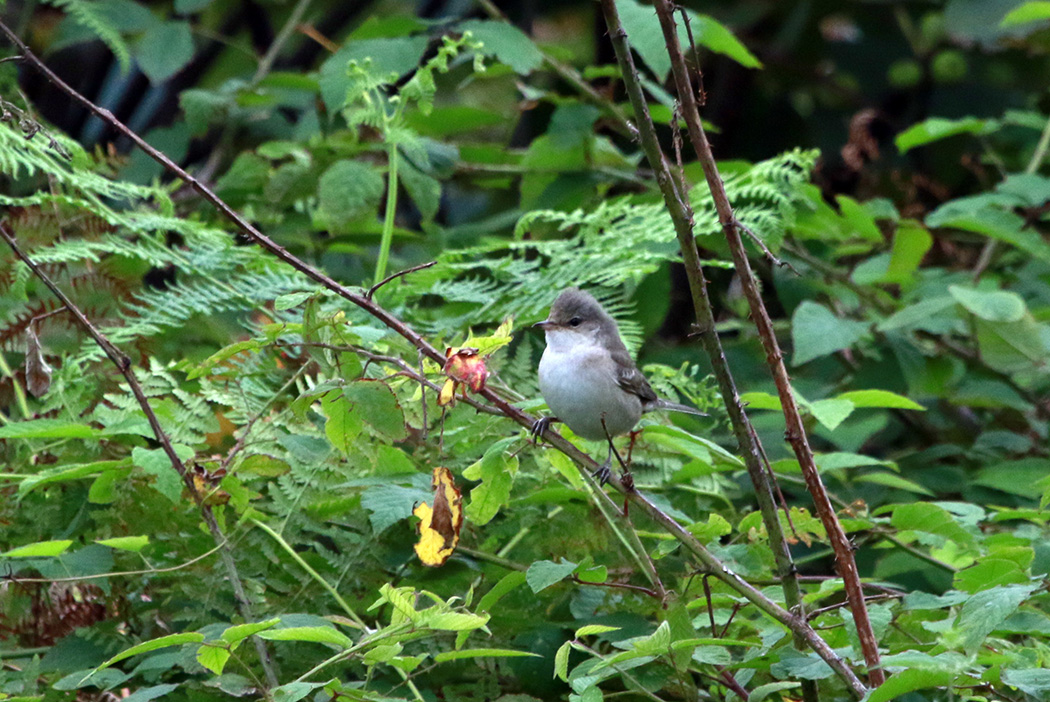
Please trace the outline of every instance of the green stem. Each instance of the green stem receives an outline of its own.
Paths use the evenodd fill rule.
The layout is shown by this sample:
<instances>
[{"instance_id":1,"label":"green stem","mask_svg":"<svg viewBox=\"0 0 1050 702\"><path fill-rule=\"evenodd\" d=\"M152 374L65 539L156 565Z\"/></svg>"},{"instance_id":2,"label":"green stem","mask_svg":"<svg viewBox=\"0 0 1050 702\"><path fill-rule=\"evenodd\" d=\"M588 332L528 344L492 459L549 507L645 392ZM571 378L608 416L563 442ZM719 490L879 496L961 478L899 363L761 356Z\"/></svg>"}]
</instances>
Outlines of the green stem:
<instances>
[{"instance_id":1,"label":"green stem","mask_svg":"<svg viewBox=\"0 0 1050 702\"><path fill-rule=\"evenodd\" d=\"M385 278L394 229L397 204L398 176L398 152L396 144L392 144L389 151L388 187L384 222L379 254L376 267L375 284L379 283Z\"/></svg>"},{"instance_id":2,"label":"green stem","mask_svg":"<svg viewBox=\"0 0 1050 702\"><path fill-rule=\"evenodd\" d=\"M1026 174L1035 174L1044 160L1050 147L1050 119L1048 119L1032 157L1025 170Z\"/></svg>"},{"instance_id":3,"label":"green stem","mask_svg":"<svg viewBox=\"0 0 1050 702\"><path fill-rule=\"evenodd\" d=\"M366 624L352 609L335 589L316 571L285 541L283 537L266 524L256 519L249 520L269 535L316 581L332 596L352 621L359 625L363 630L367 630Z\"/></svg>"},{"instance_id":4,"label":"green stem","mask_svg":"<svg viewBox=\"0 0 1050 702\"><path fill-rule=\"evenodd\" d=\"M15 377L3 354L0 354L0 369L6 377L11 378L13 387L18 405L24 419L29 419L31 415L24 390Z\"/></svg>"}]
</instances>

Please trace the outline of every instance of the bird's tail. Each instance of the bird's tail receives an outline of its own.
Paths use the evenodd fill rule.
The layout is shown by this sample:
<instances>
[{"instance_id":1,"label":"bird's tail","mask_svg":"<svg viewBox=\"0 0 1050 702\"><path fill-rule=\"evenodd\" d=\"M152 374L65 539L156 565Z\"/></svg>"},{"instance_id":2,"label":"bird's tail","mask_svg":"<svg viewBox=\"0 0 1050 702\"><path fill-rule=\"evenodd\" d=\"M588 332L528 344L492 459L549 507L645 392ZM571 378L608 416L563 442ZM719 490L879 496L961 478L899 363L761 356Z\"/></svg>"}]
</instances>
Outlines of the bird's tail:
<instances>
[{"instance_id":1,"label":"bird's tail","mask_svg":"<svg viewBox=\"0 0 1050 702\"><path fill-rule=\"evenodd\" d=\"M645 405L644 412L647 413L653 411L665 410L679 412L699 416L709 416L708 414L697 409L686 405L669 401L658 397L657 399Z\"/></svg>"}]
</instances>

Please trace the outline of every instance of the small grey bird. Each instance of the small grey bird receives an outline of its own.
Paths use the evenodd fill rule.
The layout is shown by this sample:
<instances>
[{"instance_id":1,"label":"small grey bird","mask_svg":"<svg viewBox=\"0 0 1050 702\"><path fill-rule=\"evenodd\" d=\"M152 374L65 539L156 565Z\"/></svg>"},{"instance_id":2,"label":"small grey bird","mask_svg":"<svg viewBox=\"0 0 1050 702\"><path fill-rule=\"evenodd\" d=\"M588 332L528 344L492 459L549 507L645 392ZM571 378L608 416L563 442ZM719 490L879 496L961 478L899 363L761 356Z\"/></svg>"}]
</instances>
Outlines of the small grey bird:
<instances>
[{"instance_id":1,"label":"small grey bird","mask_svg":"<svg viewBox=\"0 0 1050 702\"><path fill-rule=\"evenodd\" d=\"M546 346L538 370L541 393L557 419L546 418L539 421L533 431L540 433L553 421L563 421L580 437L597 441L608 440L610 451L604 465L596 473L603 483L607 480L613 452L612 438L630 432L645 412L664 409L706 416L696 409L659 398L633 360L622 341L615 321L590 294L577 288L568 288L561 293L552 305L547 319L534 325L545 330Z\"/></svg>"}]
</instances>

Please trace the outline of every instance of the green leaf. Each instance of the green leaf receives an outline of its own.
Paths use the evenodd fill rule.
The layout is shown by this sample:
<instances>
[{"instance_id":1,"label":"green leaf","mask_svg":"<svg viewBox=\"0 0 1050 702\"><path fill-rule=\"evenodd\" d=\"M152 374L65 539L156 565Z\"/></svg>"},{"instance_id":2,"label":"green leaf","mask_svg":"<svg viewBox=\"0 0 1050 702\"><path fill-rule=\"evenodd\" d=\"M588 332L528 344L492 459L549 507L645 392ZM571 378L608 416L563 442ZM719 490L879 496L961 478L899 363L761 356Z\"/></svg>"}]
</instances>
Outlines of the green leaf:
<instances>
[{"instance_id":1,"label":"green leaf","mask_svg":"<svg viewBox=\"0 0 1050 702\"><path fill-rule=\"evenodd\" d=\"M747 702L759 702L775 692L779 692L800 687L801 683L790 681L777 682L769 683L756 687L749 693Z\"/></svg>"},{"instance_id":2,"label":"green leaf","mask_svg":"<svg viewBox=\"0 0 1050 702\"><path fill-rule=\"evenodd\" d=\"M935 333L944 333L946 324L949 328L958 317L955 312L957 308L955 298L946 295L924 299L901 309L889 317L878 323L877 330L884 332L899 329L921 329Z\"/></svg>"},{"instance_id":3,"label":"green leaf","mask_svg":"<svg viewBox=\"0 0 1050 702\"><path fill-rule=\"evenodd\" d=\"M491 612L502 597L517 587L526 582L526 576L524 572L518 571L512 571L506 575L499 581L478 601L477 612Z\"/></svg>"},{"instance_id":4,"label":"green leaf","mask_svg":"<svg viewBox=\"0 0 1050 702\"><path fill-rule=\"evenodd\" d=\"M311 292L298 292L294 293L290 293L277 297L274 302L274 308L278 311L282 311L294 308L301 304L312 297L315 294Z\"/></svg>"},{"instance_id":5,"label":"green leaf","mask_svg":"<svg viewBox=\"0 0 1050 702\"><path fill-rule=\"evenodd\" d=\"M564 681L568 681L568 665L569 655L571 651L571 641L565 641L559 648L556 653L554 663L554 677L560 678Z\"/></svg>"},{"instance_id":6,"label":"green leaf","mask_svg":"<svg viewBox=\"0 0 1050 702\"><path fill-rule=\"evenodd\" d=\"M925 407L903 396L886 390L856 390L839 394L836 399L849 400L856 408L886 408L925 411Z\"/></svg>"},{"instance_id":7,"label":"green leaf","mask_svg":"<svg viewBox=\"0 0 1050 702\"><path fill-rule=\"evenodd\" d=\"M351 160L340 160L328 168L320 177L317 193L319 210L327 226L342 232L353 219L366 215L374 215L385 191L384 178L370 166L362 162Z\"/></svg>"},{"instance_id":8,"label":"green leaf","mask_svg":"<svg viewBox=\"0 0 1050 702\"><path fill-rule=\"evenodd\" d=\"M1015 293L1000 290L988 291L964 287L951 284L948 289L953 298L970 312L980 318L992 322L1017 322L1023 318L1027 310L1024 300Z\"/></svg>"},{"instance_id":9,"label":"green leaf","mask_svg":"<svg viewBox=\"0 0 1050 702\"><path fill-rule=\"evenodd\" d=\"M0 439L16 438L20 439L33 438L93 438L99 435L99 431L87 425L55 419L36 419L6 424L0 427Z\"/></svg>"},{"instance_id":10,"label":"green leaf","mask_svg":"<svg viewBox=\"0 0 1050 702\"><path fill-rule=\"evenodd\" d=\"M854 479L857 482L864 482L883 485L885 486L931 497L936 496L933 492L915 482L893 473L879 472L859 476Z\"/></svg>"},{"instance_id":11,"label":"green leaf","mask_svg":"<svg viewBox=\"0 0 1050 702\"><path fill-rule=\"evenodd\" d=\"M139 552L149 544L149 536L128 536L126 537L118 537L107 539L97 540L97 543L112 548L133 552Z\"/></svg>"},{"instance_id":12,"label":"green leaf","mask_svg":"<svg viewBox=\"0 0 1050 702\"><path fill-rule=\"evenodd\" d=\"M54 540L50 541L37 542L17 547L0 555L0 557L50 557L57 556L65 552L72 543L72 540Z\"/></svg>"},{"instance_id":13,"label":"green leaf","mask_svg":"<svg viewBox=\"0 0 1050 702\"><path fill-rule=\"evenodd\" d=\"M463 32L470 31L475 39L483 43L481 50L484 54L493 56L502 63L511 67L518 75L526 75L540 67L543 61L543 57L539 50L528 36L518 28L504 21L482 20L469 20L460 23L459 27Z\"/></svg>"},{"instance_id":14,"label":"green leaf","mask_svg":"<svg viewBox=\"0 0 1050 702\"><path fill-rule=\"evenodd\" d=\"M107 668L115 663L140 654L150 652L164 648L186 644L203 642L205 638L203 634L195 632L186 632L162 637L141 643L125 650L112 657L92 671L96 672Z\"/></svg>"},{"instance_id":15,"label":"green leaf","mask_svg":"<svg viewBox=\"0 0 1050 702\"><path fill-rule=\"evenodd\" d=\"M456 651L447 651L434 655L435 662L440 663L449 661L473 658L523 657L543 657L538 654L530 652L504 649L485 648L479 649L468 649Z\"/></svg>"},{"instance_id":16,"label":"green leaf","mask_svg":"<svg viewBox=\"0 0 1050 702\"><path fill-rule=\"evenodd\" d=\"M407 519L411 516L415 505L423 501L432 502L434 493L419 488L405 487L398 485L376 485L368 488L361 494L361 506L369 511L369 519L374 533L378 535L397 522Z\"/></svg>"},{"instance_id":17,"label":"green leaf","mask_svg":"<svg viewBox=\"0 0 1050 702\"><path fill-rule=\"evenodd\" d=\"M490 618L488 614L480 615L462 612L442 612L426 616L421 622L435 630L457 631L472 630L484 627Z\"/></svg>"},{"instance_id":18,"label":"green leaf","mask_svg":"<svg viewBox=\"0 0 1050 702\"><path fill-rule=\"evenodd\" d=\"M895 673L869 695L866 702L887 702L901 695L920 689L936 688L949 686L954 677L949 671L914 668Z\"/></svg>"},{"instance_id":19,"label":"green leaf","mask_svg":"<svg viewBox=\"0 0 1050 702\"><path fill-rule=\"evenodd\" d=\"M928 215L924 223L930 228L951 228L975 233L1010 244L1043 261L1050 261L1050 245L1045 242L1037 231L1027 227L1024 218L1014 212L990 206L978 206L979 203L968 202L964 199L958 199L944 204Z\"/></svg>"},{"instance_id":20,"label":"green leaf","mask_svg":"<svg viewBox=\"0 0 1050 702\"><path fill-rule=\"evenodd\" d=\"M408 436L403 412L392 390L383 382L376 380L359 380L347 384L343 389L343 395L351 405L353 412L359 416L381 436L389 441L400 441Z\"/></svg>"},{"instance_id":21,"label":"green leaf","mask_svg":"<svg viewBox=\"0 0 1050 702\"><path fill-rule=\"evenodd\" d=\"M659 21L652 6L640 3L636 0L616 0L616 6L632 47L662 83L666 79L670 70L670 62ZM692 35L697 45L726 56L748 68L760 68L762 64L729 30L712 17L687 10ZM690 47L688 31L676 13L676 22L680 41L685 48Z\"/></svg>"},{"instance_id":22,"label":"green leaf","mask_svg":"<svg viewBox=\"0 0 1050 702\"><path fill-rule=\"evenodd\" d=\"M855 408L851 401L836 398L813 401L805 404L806 408L818 422L830 430L834 430L851 415Z\"/></svg>"},{"instance_id":23,"label":"green leaf","mask_svg":"<svg viewBox=\"0 0 1050 702\"><path fill-rule=\"evenodd\" d=\"M320 70L319 81L322 98L328 110L333 114L338 112L346 102L351 83L348 73L349 61L370 61L370 71L376 75L392 75L394 80L416 68L428 46L429 38L425 32L416 36L351 40L323 63Z\"/></svg>"},{"instance_id":24,"label":"green leaf","mask_svg":"<svg viewBox=\"0 0 1050 702\"><path fill-rule=\"evenodd\" d=\"M333 446L345 455L350 455L356 439L363 429L363 424L360 414L353 412L353 407L341 390L334 390L326 393L321 400L322 411L326 418L325 427L325 434Z\"/></svg>"},{"instance_id":25,"label":"green leaf","mask_svg":"<svg viewBox=\"0 0 1050 702\"><path fill-rule=\"evenodd\" d=\"M174 6L175 12L181 15L192 14L199 12L207 8L214 0L174 0Z\"/></svg>"},{"instance_id":26,"label":"green leaf","mask_svg":"<svg viewBox=\"0 0 1050 702\"><path fill-rule=\"evenodd\" d=\"M229 345L221 349L210 356L191 370L188 376L191 380L199 377L205 374L217 365L244 351L260 349L262 345L258 340L243 340Z\"/></svg>"},{"instance_id":27,"label":"green leaf","mask_svg":"<svg viewBox=\"0 0 1050 702\"><path fill-rule=\"evenodd\" d=\"M192 60L194 52L193 40L190 25L184 21L170 21L152 25L136 44L134 55L142 71L155 85L163 82L177 73Z\"/></svg>"},{"instance_id":28,"label":"green leaf","mask_svg":"<svg viewBox=\"0 0 1050 702\"><path fill-rule=\"evenodd\" d=\"M987 636L1003 623L1040 585L1036 583L1028 583L994 587L977 593L964 603L954 624L954 629L961 633L963 650L970 655L974 654L984 642Z\"/></svg>"},{"instance_id":29,"label":"green leaf","mask_svg":"<svg viewBox=\"0 0 1050 702\"><path fill-rule=\"evenodd\" d=\"M135 466L156 478L154 485L157 490L174 504L178 504L181 500L182 493L184 486L183 480L173 465L166 452L162 449L147 449L140 447L134 447L132 451L132 460ZM182 445L173 445L177 456L184 462L193 457L195 453L192 448Z\"/></svg>"},{"instance_id":30,"label":"green leaf","mask_svg":"<svg viewBox=\"0 0 1050 702\"><path fill-rule=\"evenodd\" d=\"M692 33L697 44L717 53L724 55L747 68L759 69L763 67L762 63L733 35L731 31L712 17L687 10L691 25ZM678 33L682 34L681 26Z\"/></svg>"},{"instance_id":31,"label":"green leaf","mask_svg":"<svg viewBox=\"0 0 1050 702\"><path fill-rule=\"evenodd\" d=\"M311 682L290 682L273 689L273 702L297 702L307 696L315 690L328 684L324 682L309 683Z\"/></svg>"},{"instance_id":32,"label":"green leaf","mask_svg":"<svg viewBox=\"0 0 1050 702\"><path fill-rule=\"evenodd\" d=\"M425 221L432 221L437 214L440 206L441 192L441 184L438 180L415 167L411 162L406 160L401 163L399 174L400 181Z\"/></svg>"},{"instance_id":33,"label":"green leaf","mask_svg":"<svg viewBox=\"0 0 1050 702\"><path fill-rule=\"evenodd\" d=\"M601 625L587 625L576 630L574 638L578 639L587 636L611 632L614 631L618 631L622 628L620 627Z\"/></svg>"},{"instance_id":34,"label":"green leaf","mask_svg":"<svg viewBox=\"0 0 1050 702\"><path fill-rule=\"evenodd\" d=\"M268 629L255 633L261 638L280 641L301 641L328 644L344 649L353 646L353 641L332 626L302 626L276 629Z\"/></svg>"},{"instance_id":35,"label":"green leaf","mask_svg":"<svg viewBox=\"0 0 1050 702\"><path fill-rule=\"evenodd\" d=\"M236 648L239 643L248 637L261 631L271 628L281 622L280 618L271 618L271 619L259 622L230 626L219 637L224 641L231 645L231 648Z\"/></svg>"},{"instance_id":36,"label":"green leaf","mask_svg":"<svg viewBox=\"0 0 1050 702\"><path fill-rule=\"evenodd\" d=\"M824 306L807 300L801 303L796 309L792 317L792 335L794 350L792 364L797 366L819 357L850 347L868 333L868 323L840 319Z\"/></svg>"},{"instance_id":37,"label":"green leaf","mask_svg":"<svg viewBox=\"0 0 1050 702\"><path fill-rule=\"evenodd\" d=\"M1008 684L1037 699L1045 699L1046 694L1050 689L1050 669L1044 668L1031 668L1027 669L1006 669L1002 671L1001 678L1004 683Z\"/></svg>"},{"instance_id":38,"label":"green leaf","mask_svg":"<svg viewBox=\"0 0 1050 702\"><path fill-rule=\"evenodd\" d=\"M1043 0L1037 0L1025 3L1013 9L1004 16L1000 23L1000 27L1005 28L1013 27L1031 22L1050 20L1050 2Z\"/></svg>"},{"instance_id":39,"label":"green leaf","mask_svg":"<svg viewBox=\"0 0 1050 702\"><path fill-rule=\"evenodd\" d=\"M892 283L907 285L914 281L914 274L925 255L932 246L933 238L923 226L913 220L905 220L898 225L894 238L890 259L887 269L880 282Z\"/></svg>"},{"instance_id":40,"label":"green leaf","mask_svg":"<svg viewBox=\"0 0 1050 702\"><path fill-rule=\"evenodd\" d=\"M212 643L206 643L201 645L196 654L196 659L198 663L216 675L221 675L227 662L231 656L231 652L226 645L219 645Z\"/></svg>"},{"instance_id":41,"label":"green leaf","mask_svg":"<svg viewBox=\"0 0 1050 702\"><path fill-rule=\"evenodd\" d=\"M514 475L518 468L518 458L507 452L507 441L500 441L489 448L480 461L464 471L464 477L483 481L471 491L469 504L466 509L466 516L473 523L480 526L488 523L509 500Z\"/></svg>"},{"instance_id":42,"label":"green leaf","mask_svg":"<svg viewBox=\"0 0 1050 702\"><path fill-rule=\"evenodd\" d=\"M526 572L526 582L535 594L539 592L569 576L577 567L576 563L565 561L561 563L557 563L547 560L532 563Z\"/></svg>"},{"instance_id":43,"label":"green leaf","mask_svg":"<svg viewBox=\"0 0 1050 702\"><path fill-rule=\"evenodd\" d=\"M928 533L937 535L961 545L968 545L973 543L974 539L973 535L962 527L948 511L939 505L931 503L898 504L894 508L890 523L899 530L910 530Z\"/></svg>"},{"instance_id":44,"label":"green leaf","mask_svg":"<svg viewBox=\"0 0 1050 702\"><path fill-rule=\"evenodd\" d=\"M998 128L998 123L994 120L967 117L956 120L934 117L914 125L896 136L895 142L899 151L904 153L913 148L957 135L964 134L980 135L989 133Z\"/></svg>"}]
</instances>

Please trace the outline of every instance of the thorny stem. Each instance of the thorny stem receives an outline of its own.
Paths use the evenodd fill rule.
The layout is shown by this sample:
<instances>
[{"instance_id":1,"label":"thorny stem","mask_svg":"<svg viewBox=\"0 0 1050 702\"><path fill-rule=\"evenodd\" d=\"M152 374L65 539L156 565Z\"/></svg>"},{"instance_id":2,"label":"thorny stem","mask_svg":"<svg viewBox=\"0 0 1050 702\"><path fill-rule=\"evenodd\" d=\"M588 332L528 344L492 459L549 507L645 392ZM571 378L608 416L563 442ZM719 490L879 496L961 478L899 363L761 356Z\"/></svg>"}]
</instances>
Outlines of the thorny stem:
<instances>
[{"instance_id":1,"label":"thorny stem","mask_svg":"<svg viewBox=\"0 0 1050 702\"><path fill-rule=\"evenodd\" d=\"M238 230L284 263L364 310L408 341L423 354L443 366L445 357L425 339L386 310L294 256L261 232L202 183L145 141L136 133L114 117L110 111L99 107L73 89L50 70L6 24L0 22L0 31L14 43L25 59L57 87L126 137L169 171L183 180L236 226ZM780 606L723 564L690 533L641 494L634 490L627 498L675 538L701 562L706 569L754 604L762 611L805 639L812 649L844 680L855 695L861 697L868 691L853 672L804 619ZM605 492L599 489L590 474L599 464L554 431L546 430L543 438L579 465L583 479L589 481L598 498L614 508L619 508ZM491 389L485 388L479 394L506 417L530 430L536 419L509 403ZM615 475L609 483L622 493L627 493ZM667 168L658 171L666 177Z\"/></svg>"},{"instance_id":2,"label":"thorny stem","mask_svg":"<svg viewBox=\"0 0 1050 702\"><path fill-rule=\"evenodd\" d=\"M702 124L694 91L680 45L670 0L656 0L655 5L670 58L678 94L691 143L702 166L737 273L739 277L780 398L787 427L786 436L799 462L818 515L824 525L835 553L836 567L843 579L871 683L880 686L886 678L881 668L877 642L869 619L851 544L840 523L822 482L795 398L772 323L752 274L749 260L728 198ZM612 0L604 0L602 5L612 5Z\"/></svg>"},{"instance_id":3,"label":"thorny stem","mask_svg":"<svg viewBox=\"0 0 1050 702\"><path fill-rule=\"evenodd\" d=\"M660 147L622 26L613 0L603 0L602 4L614 49L620 64L626 89L637 119L643 149L656 176L675 227L688 277L702 342L708 355L725 404L761 510L788 607L793 610L801 607L801 595L789 549L782 531L770 481L765 471L760 448L745 412L715 330L715 321L693 233L693 214L687 202L679 195L685 191L682 185L677 186ZM803 637L796 631L796 645L802 645ZM811 701L816 695L808 695Z\"/></svg>"}]
</instances>

